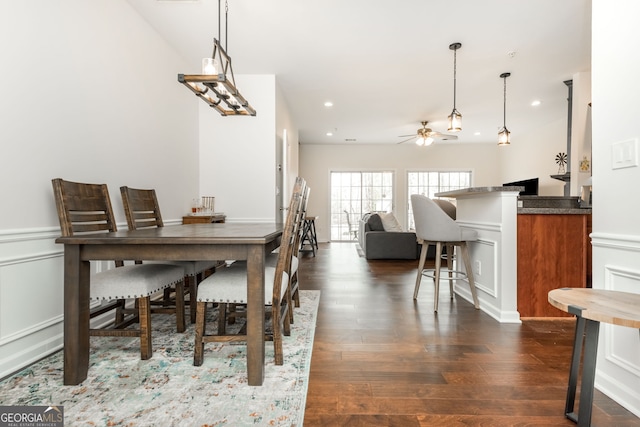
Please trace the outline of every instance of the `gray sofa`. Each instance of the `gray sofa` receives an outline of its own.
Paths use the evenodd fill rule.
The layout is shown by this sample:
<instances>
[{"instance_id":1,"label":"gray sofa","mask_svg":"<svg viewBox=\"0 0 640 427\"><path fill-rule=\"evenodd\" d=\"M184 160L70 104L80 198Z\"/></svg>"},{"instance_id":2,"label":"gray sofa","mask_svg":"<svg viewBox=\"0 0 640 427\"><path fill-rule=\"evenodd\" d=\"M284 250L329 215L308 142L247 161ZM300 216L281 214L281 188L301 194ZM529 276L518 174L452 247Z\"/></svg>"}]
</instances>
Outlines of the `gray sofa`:
<instances>
[{"instance_id":1,"label":"gray sofa","mask_svg":"<svg viewBox=\"0 0 640 427\"><path fill-rule=\"evenodd\" d=\"M378 214L372 213L364 215L359 223L358 238L359 243L367 259L373 260L378 259L403 259L412 260L419 259L420 249L414 232L401 232L385 231L380 218Z\"/></svg>"}]
</instances>

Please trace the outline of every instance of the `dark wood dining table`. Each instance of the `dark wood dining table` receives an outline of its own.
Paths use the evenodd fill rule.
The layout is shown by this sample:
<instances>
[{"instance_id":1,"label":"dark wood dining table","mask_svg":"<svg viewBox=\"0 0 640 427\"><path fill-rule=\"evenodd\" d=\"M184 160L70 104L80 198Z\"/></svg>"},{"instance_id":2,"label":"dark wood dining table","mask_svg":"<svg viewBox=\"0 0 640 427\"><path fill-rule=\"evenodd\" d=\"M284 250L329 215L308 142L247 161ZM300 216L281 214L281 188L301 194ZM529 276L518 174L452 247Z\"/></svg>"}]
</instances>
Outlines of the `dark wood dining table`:
<instances>
[{"instance_id":1,"label":"dark wood dining table","mask_svg":"<svg viewBox=\"0 0 640 427\"><path fill-rule=\"evenodd\" d=\"M87 377L89 362L89 324L90 260L178 260L182 261L215 260L246 260L248 296L247 313L247 363L248 385L261 386L264 378L265 346L264 336L265 320L264 296L265 276L265 255L279 247L283 225L275 223L214 223L167 226L159 228L71 236L57 238L56 243L64 244L64 385L74 385L82 383Z\"/></svg>"}]
</instances>

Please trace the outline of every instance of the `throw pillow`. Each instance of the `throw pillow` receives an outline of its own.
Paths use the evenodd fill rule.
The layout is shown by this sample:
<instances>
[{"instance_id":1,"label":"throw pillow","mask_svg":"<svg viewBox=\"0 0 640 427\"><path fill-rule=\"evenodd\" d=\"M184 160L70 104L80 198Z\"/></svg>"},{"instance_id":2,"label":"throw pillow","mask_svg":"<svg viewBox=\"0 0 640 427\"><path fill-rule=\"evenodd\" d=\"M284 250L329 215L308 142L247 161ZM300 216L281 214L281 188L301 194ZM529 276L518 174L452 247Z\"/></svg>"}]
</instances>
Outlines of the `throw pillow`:
<instances>
[{"instance_id":1,"label":"throw pillow","mask_svg":"<svg viewBox=\"0 0 640 427\"><path fill-rule=\"evenodd\" d=\"M385 231L390 232L403 232L402 228L392 211L388 213L383 213L379 214Z\"/></svg>"},{"instance_id":2,"label":"throw pillow","mask_svg":"<svg viewBox=\"0 0 640 427\"><path fill-rule=\"evenodd\" d=\"M368 222L369 228L371 231L385 231L382 221L379 215L377 214L371 214L367 222Z\"/></svg>"}]
</instances>

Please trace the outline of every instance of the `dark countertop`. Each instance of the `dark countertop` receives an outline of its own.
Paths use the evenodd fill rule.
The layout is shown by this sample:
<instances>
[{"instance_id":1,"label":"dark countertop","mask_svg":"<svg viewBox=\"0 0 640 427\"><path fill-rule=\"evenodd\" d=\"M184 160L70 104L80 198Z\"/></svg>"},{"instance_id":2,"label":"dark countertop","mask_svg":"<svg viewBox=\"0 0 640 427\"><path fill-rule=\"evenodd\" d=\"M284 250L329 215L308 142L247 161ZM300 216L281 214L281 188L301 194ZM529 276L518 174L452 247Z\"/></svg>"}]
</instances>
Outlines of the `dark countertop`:
<instances>
[{"instance_id":1,"label":"dark countertop","mask_svg":"<svg viewBox=\"0 0 640 427\"><path fill-rule=\"evenodd\" d=\"M458 196L462 196L476 194L484 194L498 192L519 192L524 190L524 187L520 186L494 186L492 187L474 187L444 192L440 192L435 194L436 197L450 197L454 198Z\"/></svg>"},{"instance_id":2,"label":"dark countertop","mask_svg":"<svg viewBox=\"0 0 640 427\"><path fill-rule=\"evenodd\" d=\"M591 208L518 208L517 211L518 214L545 214L568 215L590 215L592 212Z\"/></svg>"},{"instance_id":3,"label":"dark countertop","mask_svg":"<svg viewBox=\"0 0 640 427\"><path fill-rule=\"evenodd\" d=\"M590 215L592 212L590 207L581 208L579 197L540 196L520 196L518 199L518 205L517 214L539 214L572 215Z\"/></svg>"}]
</instances>

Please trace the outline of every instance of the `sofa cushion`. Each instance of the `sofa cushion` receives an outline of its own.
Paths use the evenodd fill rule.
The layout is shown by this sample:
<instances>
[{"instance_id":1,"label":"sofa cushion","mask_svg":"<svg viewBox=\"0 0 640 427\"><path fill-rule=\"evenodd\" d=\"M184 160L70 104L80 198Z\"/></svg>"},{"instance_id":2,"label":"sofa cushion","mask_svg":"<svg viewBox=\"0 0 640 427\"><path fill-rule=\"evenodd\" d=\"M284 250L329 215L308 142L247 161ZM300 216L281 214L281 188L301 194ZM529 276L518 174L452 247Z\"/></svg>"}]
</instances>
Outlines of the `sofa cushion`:
<instances>
[{"instance_id":1,"label":"sofa cushion","mask_svg":"<svg viewBox=\"0 0 640 427\"><path fill-rule=\"evenodd\" d=\"M420 253L420 246L417 242L415 233L411 232L398 232L370 231L365 234L365 256L367 260L384 259L405 259L414 260L418 258Z\"/></svg>"},{"instance_id":2,"label":"sofa cushion","mask_svg":"<svg viewBox=\"0 0 640 427\"><path fill-rule=\"evenodd\" d=\"M371 214L367 222L369 226L370 231L385 231L382 220L379 214Z\"/></svg>"},{"instance_id":3,"label":"sofa cushion","mask_svg":"<svg viewBox=\"0 0 640 427\"><path fill-rule=\"evenodd\" d=\"M384 213L378 214L382 222L383 228L384 226L384 231L391 232L403 232L402 228L392 211L388 213Z\"/></svg>"}]
</instances>

